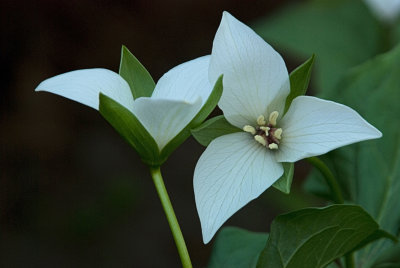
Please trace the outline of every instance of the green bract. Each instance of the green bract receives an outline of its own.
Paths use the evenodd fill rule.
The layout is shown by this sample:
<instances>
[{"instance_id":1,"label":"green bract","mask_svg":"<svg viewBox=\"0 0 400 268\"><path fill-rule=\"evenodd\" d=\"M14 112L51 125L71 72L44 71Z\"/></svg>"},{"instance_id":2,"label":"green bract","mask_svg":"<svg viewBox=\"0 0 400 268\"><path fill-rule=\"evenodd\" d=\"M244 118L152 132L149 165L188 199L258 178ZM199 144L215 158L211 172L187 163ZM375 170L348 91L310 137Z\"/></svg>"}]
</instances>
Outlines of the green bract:
<instances>
[{"instance_id":1,"label":"green bract","mask_svg":"<svg viewBox=\"0 0 400 268\"><path fill-rule=\"evenodd\" d=\"M110 98L100 93L100 100L99 111L101 114L123 138L137 151L143 161L151 165L156 165L159 157L159 150L155 141L134 114L133 114L126 108Z\"/></svg>"},{"instance_id":2,"label":"green bract","mask_svg":"<svg viewBox=\"0 0 400 268\"><path fill-rule=\"evenodd\" d=\"M293 180L294 170L294 163L282 163L284 171L283 174L277 181L272 184L273 187L279 190L284 193L289 194L291 189L291 185Z\"/></svg>"},{"instance_id":3,"label":"green bract","mask_svg":"<svg viewBox=\"0 0 400 268\"><path fill-rule=\"evenodd\" d=\"M219 115L206 121L202 124L196 128L192 129L191 132L193 136L200 144L204 146L208 146L211 142L211 141L220 136L226 135L232 133L243 131L242 130L232 125L227 121L223 115Z\"/></svg>"},{"instance_id":4,"label":"green bract","mask_svg":"<svg viewBox=\"0 0 400 268\"><path fill-rule=\"evenodd\" d=\"M284 113L286 113L289 109L292 102L296 97L300 96L305 95L309 85L310 80L315 57L313 54L308 60L291 72L289 76L290 82L290 92L286 99Z\"/></svg>"},{"instance_id":5,"label":"green bract","mask_svg":"<svg viewBox=\"0 0 400 268\"><path fill-rule=\"evenodd\" d=\"M151 96L156 85L153 79L149 73L146 69L130 51L124 46L122 46L121 57L119 71L120 76L125 79L128 83L130 87L134 99L141 97L149 97Z\"/></svg>"}]
</instances>

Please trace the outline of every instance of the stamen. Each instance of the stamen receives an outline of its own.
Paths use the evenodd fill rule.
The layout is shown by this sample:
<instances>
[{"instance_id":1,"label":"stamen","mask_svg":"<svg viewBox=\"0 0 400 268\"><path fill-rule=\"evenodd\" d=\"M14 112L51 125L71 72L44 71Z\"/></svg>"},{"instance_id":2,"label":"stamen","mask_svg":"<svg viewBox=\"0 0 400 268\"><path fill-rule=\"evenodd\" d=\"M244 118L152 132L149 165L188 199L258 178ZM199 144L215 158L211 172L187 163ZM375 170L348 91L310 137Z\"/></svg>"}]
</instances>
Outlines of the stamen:
<instances>
[{"instance_id":1,"label":"stamen","mask_svg":"<svg viewBox=\"0 0 400 268\"><path fill-rule=\"evenodd\" d=\"M244 131L253 134L251 135L255 135L256 133L256 132L255 128L249 125L245 125L243 128Z\"/></svg>"},{"instance_id":2,"label":"stamen","mask_svg":"<svg viewBox=\"0 0 400 268\"><path fill-rule=\"evenodd\" d=\"M264 146L268 145L267 144L266 141L263 137L259 135L255 135L254 138L255 140Z\"/></svg>"},{"instance_id":3,"label":"stamen","mask_svg":"<svg viewBox=\"0 0 400 268\"><path fill-rule=\"evenodd\" d=\"M269 119L269 124L272 124L270 125L275 126L277 122L278 121L276 121L279 115L280 114L276 111L274 111L270 114Z\"/></svg>"},{"instance_id":4,"label":"stamen","mask_svg":"<svg viewBox=\"0 0 400 268\"><path fill-rule=\"evenodd\" d=\"M268 145L269 149L273 150L278 149L278 145L276 143L272 143Z\"/></svg>"},{"instance_id":5,"label":"stamen","mask_svg":"<svg viewBox=\"0 0 400 268\"><path fill-rule=\"evenodd\" d=\"M267 135L268 133L267 132L271 129L269 127L261 126L260 129L264 131L264 133L265 131Z\"/></svg>"},{"instance_id":6,"label":"stamen","mask_svg":"<svg viewBox=\"0 0 400 268\"><path fill-rule=\"evenodd\" d=\"M281 139L281 135L283 131L282 130L281 128L277 128L274 132L273 135L274 137L280 140Z\"/></svg>"},{"instance_id":7,"label":"stamen","mask_svg":"<svg viewBox=\"0 0 400 268\"><path fill-rule=\"evenodd\" d=\"M260 126L262 126L266 124L265 117L262 115L260 115L257 119L257 124Z\"/></svg>"}]
</instances>

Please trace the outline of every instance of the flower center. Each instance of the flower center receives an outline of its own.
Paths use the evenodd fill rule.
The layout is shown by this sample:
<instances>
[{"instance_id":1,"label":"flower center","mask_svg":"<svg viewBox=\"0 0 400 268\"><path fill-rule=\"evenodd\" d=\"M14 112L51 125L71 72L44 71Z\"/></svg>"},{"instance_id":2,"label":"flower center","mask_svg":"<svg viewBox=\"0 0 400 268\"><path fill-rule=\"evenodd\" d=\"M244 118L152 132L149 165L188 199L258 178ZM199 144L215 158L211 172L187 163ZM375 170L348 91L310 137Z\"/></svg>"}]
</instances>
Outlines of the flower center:
<instances>
[{"instance_id":1,"label":"flower center","mask_svg":"<svg viewBox=\"0 0 400 268\"><path fill-rule=\"evenodd\" d=\"M248 125L244 126L243 129L244 131L252 134L257 142L271 150L275 150L279 148L280 140L281 142L282 129L276 127L279 114L276 110L270 114L268 124L265 120L264 116L260 115L257 119L257 126L255 127Z\"/></svg>"}]
</instances>

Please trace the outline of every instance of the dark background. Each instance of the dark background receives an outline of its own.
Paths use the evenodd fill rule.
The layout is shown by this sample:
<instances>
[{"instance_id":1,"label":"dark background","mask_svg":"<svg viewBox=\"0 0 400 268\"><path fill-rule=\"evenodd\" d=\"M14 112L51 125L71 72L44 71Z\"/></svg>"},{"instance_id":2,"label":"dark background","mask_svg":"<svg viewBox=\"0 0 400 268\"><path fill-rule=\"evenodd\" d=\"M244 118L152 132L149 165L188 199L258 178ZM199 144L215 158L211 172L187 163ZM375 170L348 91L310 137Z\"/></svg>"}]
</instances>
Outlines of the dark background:
<instances>
[{"instance_id":1,"label":"dark background","mask_svg":"<svg viewBox=\"0 0 400 268\"><path fill-rule=\"evenodd\" d=\"M180 263L171 234L146 166L142 164L136 154L96 111L75 102L47 93L35 93L34 89L41 81L54 75L77 69L100 67L118 71L121 45L126 45L156 79L175 65L211 52L212 41L224 9L246 24L271 13L289 1L178 1L90 1L86 0L52 1L0 1L0 257L0 267L179 267ZM202 242L200 224L195 207L192 185L192 176L195 164L204 148L190 138L170 158L162 168L163 174L195 268L207 265L213 242L205 246ZM308 205L309 200L298 194L301 179L307 172L308 166L301 163L296 166L295 192L287 196L271 189L233 216L227 223L254 231L268 231L271 220L279 213ZM284 56L290 71L299 63Z\"/></svg>"}]
</instances>

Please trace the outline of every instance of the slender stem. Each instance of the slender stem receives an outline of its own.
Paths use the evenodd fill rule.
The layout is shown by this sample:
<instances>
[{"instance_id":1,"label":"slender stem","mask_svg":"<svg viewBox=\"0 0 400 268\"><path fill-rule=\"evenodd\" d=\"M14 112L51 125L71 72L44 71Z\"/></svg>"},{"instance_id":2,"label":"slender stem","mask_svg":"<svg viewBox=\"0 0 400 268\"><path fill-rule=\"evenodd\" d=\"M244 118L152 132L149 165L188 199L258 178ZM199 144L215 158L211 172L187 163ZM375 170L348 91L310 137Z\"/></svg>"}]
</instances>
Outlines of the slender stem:
<instances>
[{"instance_id":1,"label":"slender stem","mask_svg":"<svg viewBox=\"0 0 400 268\"><path fill-rule=\"evenodd\" d=\"M344 199L339 185L335 177L331 171L323 161L316 157L311 157L306 159L307 161L320 171L325 179L333 195L333 201L337 204L342 204L344 203ZM354 268L354 257L353 253L348 253L345 257L346 268Z\"/></svg>"},{"instance_id":2,"label":"slender stem","mask_svg":"<svg viewBox=\"0 0 400 268\"><path fill-rule=\"evenodd\" d=\"M334 261L339 268L343 268L343 266L340 259L339 258Z\"/></svg>"},{"instance_id":3,"label":"slender stem","mask_svg":"<svg viewBox=\"0 0 400 268\"><path fill-rule=\"evenodd\" d=\"M352 253L347 253L349 254L345 255L346 268L353 268L355 267L354 256L353 252L350 252Z\"/></svg>"},{"instance_id":4,"label":"slender stem","mask_svg":"<svg viewBox=\"0 0 400 268\"><path fill-rule=\"evenodd\" d=\"M345 202L344 201L340 187L337 181L332 173L325 163L316 157L311 157L306 160L310 163L321 172L327 183L330 188L333 195L334 202L338 204L342 204Z\"/></svg>"},{"instance_id":5,"label":"slender stem","mask_svg":"<svg viewBox=\"0 0 400 268\"><path fill-rule=\"evenodd\" d=\"M160 168L158 167L151 167L150 170L152 178L162 205L169 224L181 261L184 268L192 268L192 266L188 251L178 222L176 217L170 200L161 175Z\"/></svg>"}]
</instances>

